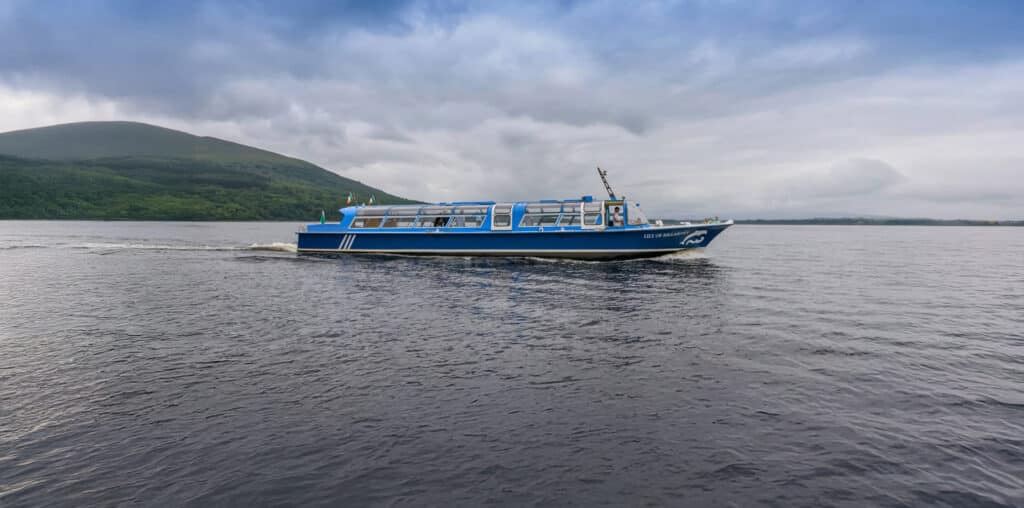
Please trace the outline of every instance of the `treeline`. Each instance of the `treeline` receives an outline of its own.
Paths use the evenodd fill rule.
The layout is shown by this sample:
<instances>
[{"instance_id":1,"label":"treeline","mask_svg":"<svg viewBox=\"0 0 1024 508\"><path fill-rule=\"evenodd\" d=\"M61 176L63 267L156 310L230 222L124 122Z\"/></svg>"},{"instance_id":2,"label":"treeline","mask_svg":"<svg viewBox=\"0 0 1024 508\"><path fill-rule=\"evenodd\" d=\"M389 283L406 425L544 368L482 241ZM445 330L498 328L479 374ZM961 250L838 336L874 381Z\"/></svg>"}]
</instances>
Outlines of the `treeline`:
<instances>
[{"instance_id":1,"label":"treeline","mask_svg":"<svg viewBox=\"0 0 1024 508\"><path fill-rule=\"evenodd\" d=\"M365 202L372 193L381 204L412 202L388 194L300 161L293 165L253 162L221 162L190 159L121 158L70 162L31 160L0 156L0 219L126 219L149 220L315 220L322 210L332 211L343 206L346 193L353 192L355 202Z\"/></svg>"}]
</instances>

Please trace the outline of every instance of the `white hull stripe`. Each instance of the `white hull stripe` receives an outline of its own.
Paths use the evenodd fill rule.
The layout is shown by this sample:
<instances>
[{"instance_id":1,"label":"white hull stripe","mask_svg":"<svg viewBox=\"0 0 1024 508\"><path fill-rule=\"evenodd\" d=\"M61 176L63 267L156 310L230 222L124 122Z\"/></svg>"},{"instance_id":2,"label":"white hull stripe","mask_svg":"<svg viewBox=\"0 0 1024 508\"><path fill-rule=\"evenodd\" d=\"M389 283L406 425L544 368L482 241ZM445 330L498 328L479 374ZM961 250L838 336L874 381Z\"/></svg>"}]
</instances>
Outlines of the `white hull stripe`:
<instances>
[{"instance_id":1,"label":"white hull stripe","mask_svg":"<svg viewBox=\"0 0 1024 508\"><path fill-rule=\"evenodd\" d=\"M337 250L343 250L341 251L349 250L354 242L356 235L354 234L346 234L341 241ZM332 252L330 251L321 251L324 252Z\"/></svg>"}]
</instances>

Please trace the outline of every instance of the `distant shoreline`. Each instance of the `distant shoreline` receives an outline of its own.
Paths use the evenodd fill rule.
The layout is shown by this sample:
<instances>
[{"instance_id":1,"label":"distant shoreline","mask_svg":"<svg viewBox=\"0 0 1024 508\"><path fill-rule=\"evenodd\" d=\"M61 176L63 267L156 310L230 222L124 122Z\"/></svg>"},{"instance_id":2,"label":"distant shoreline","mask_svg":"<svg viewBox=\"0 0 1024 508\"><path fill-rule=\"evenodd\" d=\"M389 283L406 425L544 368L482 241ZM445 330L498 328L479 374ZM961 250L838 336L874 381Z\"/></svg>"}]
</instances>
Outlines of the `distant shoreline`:
<instances>
[{"instance_id":1,"label":"distant shoreline","mask_svg":"<svg viewBox=\"0 0 1024 508\"><path fill-rule=\"evenodd\" d=\"M751 225L867 225L890 226L1002 226L1017 227L1024 226L1024 220L1010 221L956 219L950 220L928 219L911 219L895 218L879 219L857 218L817 218L813 219L797 219L787 220L765 219L750 219L736 220L736 224Z\"/></svg>"}]
</instances>

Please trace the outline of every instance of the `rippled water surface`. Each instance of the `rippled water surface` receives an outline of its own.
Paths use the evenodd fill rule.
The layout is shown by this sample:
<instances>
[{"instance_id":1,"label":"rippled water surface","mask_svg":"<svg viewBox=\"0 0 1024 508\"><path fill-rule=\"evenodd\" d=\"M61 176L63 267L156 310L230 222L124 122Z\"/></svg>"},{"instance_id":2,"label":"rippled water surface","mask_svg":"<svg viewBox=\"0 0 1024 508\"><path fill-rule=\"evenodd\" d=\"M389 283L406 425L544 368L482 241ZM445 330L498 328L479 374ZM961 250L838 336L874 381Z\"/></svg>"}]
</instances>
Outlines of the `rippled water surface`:
<instances>
[{"instance_id":1,"label":"rippled water surface","mask_svg":"<svg viewBox=\"0 0 1024 508\"><path fill-rule=\"evenodd\" d=\"M704 252L651 260L606 263L474 258L296 257L292 224L92 223L0 222L0 506L101 505L465 505L1008 506L1024 506L1024 228L736 226Z\"/></svg>"}]
</instances>

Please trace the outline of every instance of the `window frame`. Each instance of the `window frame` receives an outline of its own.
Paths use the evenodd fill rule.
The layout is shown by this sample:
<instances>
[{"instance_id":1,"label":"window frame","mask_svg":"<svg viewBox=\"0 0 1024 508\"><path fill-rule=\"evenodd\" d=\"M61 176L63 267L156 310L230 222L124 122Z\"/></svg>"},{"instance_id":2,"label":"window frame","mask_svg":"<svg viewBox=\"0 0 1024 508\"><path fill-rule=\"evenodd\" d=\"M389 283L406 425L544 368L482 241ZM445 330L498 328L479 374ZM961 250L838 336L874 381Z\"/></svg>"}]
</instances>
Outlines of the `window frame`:
<instances>
[{"instance_id":1,"label":"window frame","mask_svg":"<svg viewBox=\"0 0 1024 508\"><path fill-rule=\"evenodd\" d=\"M377 228L381 228L385 218L384 216L355 216L349 228L356 229ZM376 224L372 225L365 224L370 221L376 221Z\"/></svg>"},{"instance_id":2,"label":"window frame","mask_svg":"<svg viewBox=\"0 0 1024 508\"><path fill-rule=\"evenodd\" d=\"M380 227L389 229L398 228L410 228L415 222L416 216L403 215L387 216L384 221ZM392 221L407 221L410 223L402 225L402 224L391 225L387 224Z\"/></svg>"},{"instance_id":3,"label":"window frame","mask_svg":"<svg viewBox=\"0 0 1024 508\"><path fill-rule=\"evenodd\" d=\"M604 201L592 201L588 202L583 202L581 222L581 229L597 229L605 227L605 223L604 212L605 208ZM597 222L593 224L587 224L587 216L591 214L597 214Z\"/></svg>"},{"instance_id":4,"label":"window frame","mask_svg":"<svg viewBox=\"0 0 1024 508\"><path fill-rule=\"evenodd\" d=\"M438 228L446 228L452 219L452 215L418 215L415 219L411 227L421 229ZM445 218L444 224L439 226L432 223L438 218ZM432 222L428 225L421 225L422 220L428 220Z\"/></svg>"},{"instance_id":5,"label":"window frame","mask_svg":"<svg viewBox=\"0 0 1024 508\"><path fill-rule=\"evenodd\" d=\"M486 221L486 215L476 214L456 214L451 216L450 217L448 222L445 227L449 229L481 229ZM476 225L467 225L464 223L468 220L478 221ZM463 221L463 225L455 225L460 219Z\"/></svg>"},{"instance_id":6,"label":"window frame","mask_svg":"<svg viewBox=\"0 0 1024 508\"><path fill-rule=\"evenodd\" d=\"M493 231L507 231L513 229L513 214L514 204L495 204L490 207L491 229ZM495 218L500 215L508 217L508 224L503 226L496 224Z\"/></svg>"},{"instance_id":7,"label":"window frame","mask_svg":"<svg viewBox=\"0 0 1024 508\"><path fill-rule=\"evenodd\" d=\"M524 213L521 219L518 228L538 228L553 227L556 225L561 214L559 213ZM536 224L528 225L524 223L529 219L535 217L540 218ZM541 222L545 217L554 217L554 221L549 224L545 224Z\"/></svg>"}]
</instances>

